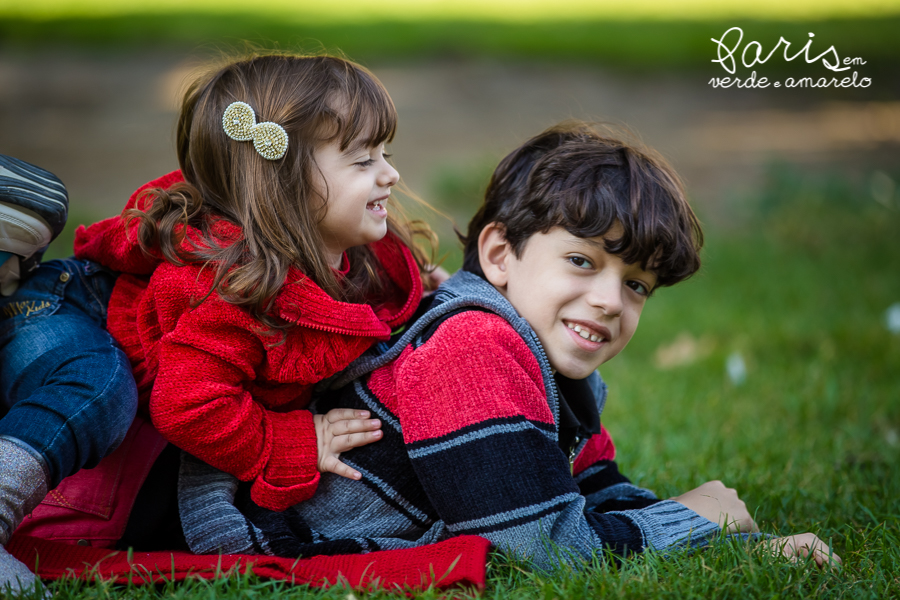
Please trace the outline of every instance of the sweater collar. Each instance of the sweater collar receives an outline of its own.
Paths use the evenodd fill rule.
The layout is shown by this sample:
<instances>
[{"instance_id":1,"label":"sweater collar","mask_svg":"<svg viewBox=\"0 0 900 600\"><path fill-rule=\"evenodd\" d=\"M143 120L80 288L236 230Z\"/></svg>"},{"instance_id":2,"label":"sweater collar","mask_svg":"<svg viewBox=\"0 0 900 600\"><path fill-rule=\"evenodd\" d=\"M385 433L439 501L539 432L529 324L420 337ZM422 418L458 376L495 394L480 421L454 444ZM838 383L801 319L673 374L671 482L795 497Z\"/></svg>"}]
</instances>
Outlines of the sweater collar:
<instances>
[{"instance_id":1,"label":"sweater collar","mask_svg":"<svg viewBox=\"0 0 900 600\"><path fill-rule=\"evenodd\" d=\"M389 232L383 239L370 245L383 271L400 292L380 306L374 307L364 304L341 302L332 298L298 269L290 268L284 285L276 298L273 309L276 315L286 321L311 328L340 334L383 337L389 336L392 329L408 320L414 313L422 296L422 283L418 267L411 251L395 236ZM242 232L238 226L220 218L213 226L213 235L222 243L234 242L241 238ZM144 190L151 187L168 187L185 179L180 171L175 171L143 186L134 194L134 199ZM199 236L199 231L193 230L188 232L189 236ZM345 255L341 267L350 267Z\"/></svg>"},{"instance_id":2,"label":"sweater collar","mask_svg":"<svg viewBox=\"0 0 900 600\"><path fill-rule=\"evenodd\" d=\"M386 275L402 293L375 308L369 305L336 301L297 269L291 268L285 285L275 300L274 309L277 315L284 320L307 327L348 335L387 336L393 328L406 321L414 314L422 295L422 284L419 270L411 251L390 232L385 238L370 245Z\"/></svg>"}]
</instances>

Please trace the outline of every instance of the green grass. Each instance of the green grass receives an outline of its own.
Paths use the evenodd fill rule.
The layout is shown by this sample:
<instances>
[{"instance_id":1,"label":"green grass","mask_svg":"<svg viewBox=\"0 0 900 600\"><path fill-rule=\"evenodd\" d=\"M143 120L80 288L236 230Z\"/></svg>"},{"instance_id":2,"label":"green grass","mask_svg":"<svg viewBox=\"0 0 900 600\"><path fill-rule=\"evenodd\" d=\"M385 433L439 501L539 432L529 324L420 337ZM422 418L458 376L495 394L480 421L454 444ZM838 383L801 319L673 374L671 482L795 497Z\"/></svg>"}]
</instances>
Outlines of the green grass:
<instances>
[{"instance_id":1,"label":"green grass","mask_svg":"<svg viewBox=\"0 0 900 600\"><path fill-rule=\"evenodd\" d=\"M889 333L883 316L889 305L900 301L900 247L895 240L900 224L900 194L874 201L867 180L809 179L788 168L776 168L763 192L746 200L756 216L734 229L709 230L703 270L689 282L658 292L648 303L638 333L626 352L601 369L612 390L603 420L617 442L619 466L636 482L669 497L717 477L738 490L764 531L783 534L813 531L829 543L845 562L840 572L823 572L805 565L794 565L728 544L691 555L678 554L666 560L646 555L619 566L601 563L586 571L541 575L494 555L489 568L489 584L479 597L540 599L593 597L614 598L884 598L900 596L900 401L900 335ZM245 577L238 580L171 584L149 589L74 582L53 584L59 598L250 598L259 596L349 598L347 589L311 590ZM655 366L658 351L685 334L697 341L694 359L666 370ZM726 356L740 352L747 366L747 380L737 386L725 375ZM416 598L471 597L475 592L458 590L449 595L430 589ZM453 183L447 175L440 186L465 191L476 184L466 181ZM353 592L357 598L381 597L388 594Z\"/></svg>"}]
</instances>

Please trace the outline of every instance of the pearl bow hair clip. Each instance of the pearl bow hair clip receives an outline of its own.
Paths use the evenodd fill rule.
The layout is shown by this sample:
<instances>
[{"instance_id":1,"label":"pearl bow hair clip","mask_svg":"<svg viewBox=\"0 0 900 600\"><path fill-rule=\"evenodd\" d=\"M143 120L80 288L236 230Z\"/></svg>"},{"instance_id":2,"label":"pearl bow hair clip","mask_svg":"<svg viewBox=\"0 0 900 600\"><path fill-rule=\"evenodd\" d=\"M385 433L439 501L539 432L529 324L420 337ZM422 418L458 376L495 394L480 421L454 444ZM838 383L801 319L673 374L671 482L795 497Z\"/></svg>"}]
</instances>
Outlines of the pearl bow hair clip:
<instances>
[{"instance_id":1,"label":"pearl bow hair clip","mask_svg":"<svg viewBox=\"0 0 900 600\"><path fill-rule=\"evenodd\" d=\"M288 148L288 135L281 125L271 122L256 123L256 117L253 109L248 103L238 101L230 104L224 112L222 122L224 131L228 137L237 141L253 141L254 147L261 156L269 160L278 160L284 156Z\"/></svg>"}]
</instances>

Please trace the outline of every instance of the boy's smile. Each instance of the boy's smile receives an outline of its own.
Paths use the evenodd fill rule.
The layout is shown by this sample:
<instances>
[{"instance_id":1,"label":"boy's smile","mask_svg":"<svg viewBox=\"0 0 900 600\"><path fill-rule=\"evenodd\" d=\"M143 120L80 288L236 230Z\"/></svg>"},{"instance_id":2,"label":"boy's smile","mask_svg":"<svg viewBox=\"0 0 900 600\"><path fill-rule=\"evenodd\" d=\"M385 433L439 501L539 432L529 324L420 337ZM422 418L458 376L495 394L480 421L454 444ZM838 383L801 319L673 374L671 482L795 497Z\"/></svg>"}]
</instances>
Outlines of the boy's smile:
<instances>
[{"instance_id":1,"label":"boy's smile","mask_svg":"<svg viewBox=\"0 0 900 600\"><path fill-rule=\"evenodd\" d=\"M580 238L559 227L552 228L548 233L536 233L526 241L519 257L515 256L498 227L490 225L481 233L481 266L488 280L506 297L521 316L527 320L536 333L553 368L565 376L574 379L584 378L623 349L635 332L643 306L656 281L655 274L641 269L639 264L626 265L618 256L606 252L603 238ZM617 225L606 234L613 240L621 236L621 226Z\"/></svg>"}]
</instances>

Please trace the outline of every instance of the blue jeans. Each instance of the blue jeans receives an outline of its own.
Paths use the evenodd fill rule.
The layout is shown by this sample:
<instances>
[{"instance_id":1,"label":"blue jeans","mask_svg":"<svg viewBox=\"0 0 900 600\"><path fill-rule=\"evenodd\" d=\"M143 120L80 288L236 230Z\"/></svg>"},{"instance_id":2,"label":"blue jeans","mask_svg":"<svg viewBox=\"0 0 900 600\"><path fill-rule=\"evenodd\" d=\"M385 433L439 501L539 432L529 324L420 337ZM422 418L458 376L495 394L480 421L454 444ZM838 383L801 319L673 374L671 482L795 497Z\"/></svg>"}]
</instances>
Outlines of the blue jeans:
<instances>
[{"instance_id":1,"label":"blue jeans","mask_svg":"<svg viewBox=\"0 0 900 600\"><path fill-rule=\"evenodd\" d=\"M0 435L23 442L42 457L49 472L49 488L56 487L62 479L83 468L93 467L121 443L136 413L137 392L128 358L105 329L106 309L116 276L96 263L70 258L45 262L23 282L11 297L0 298Z\"/></svg>"}]
</instances>

